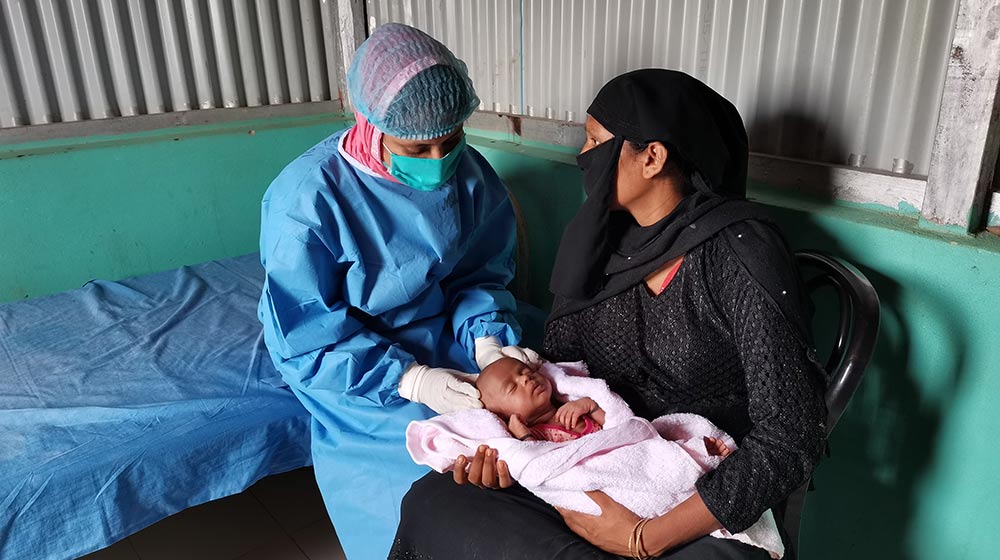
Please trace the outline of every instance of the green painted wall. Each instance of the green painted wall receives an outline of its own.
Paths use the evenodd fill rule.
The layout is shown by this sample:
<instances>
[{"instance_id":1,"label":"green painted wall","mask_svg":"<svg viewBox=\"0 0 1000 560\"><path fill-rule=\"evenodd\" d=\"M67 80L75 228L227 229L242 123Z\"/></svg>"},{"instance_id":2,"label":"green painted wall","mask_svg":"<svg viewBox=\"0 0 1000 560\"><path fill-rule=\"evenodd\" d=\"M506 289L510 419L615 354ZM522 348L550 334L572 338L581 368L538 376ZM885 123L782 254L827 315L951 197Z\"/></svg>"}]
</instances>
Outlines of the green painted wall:
<instances>
[{"instance_id":1,"label":"green painted wall","mask_svg":"<svg viewBox=\"0 0 1000 560\"><path fill-rule=\"evenodd\" d=\"M1000 315L1000 256L995 243L962 242L914 232L912 222L894 220L892 228L872 213L798 203L775 211L796 247L821 248L854 262L874 283L882 302L882 325L874 359L855 399L830 439L832 457L819 467L816 479L817 491L808 498L803 530L805 558L862 558L980 559L995 558L1000 545L1000 483L996 464L1000 454L988 441L1000 428L1000 346L995 325Z\"/></svg>"},{"instance_id":2,"label":"green painted wall","mask_svg":"<svg viewBox=\"0 0 1000 560\"><path fill-rule=\"evenodd\" d=\"M193 127L106 138L44 142L13 147L0 146L0 301L32 297L78 287L92 278L122 278L257 250L260 198L272 178L294 157L323 137L346 125L342 117L240 123L221 127Z\"/></svg>"},{"instance_id":3,"label":"green painted wall","mask_svg":"<svg viewBox=\"0 0 1000 560\"><path fill-rule=\"evenodd\" d=\"M755 184L752 195L772 207L795 247L823 249L850 259L870 277L882 297L883 325L876 355L859 392L831 439L832 456L820 466L803 522L803 558L833 559L852 558L987 559L1000 547L1000 478L991 435L1000 432L1000 354L996 326L1000 311L1000 250L995 242L921 232L914 219L784 197ZM284 163L344 123L332 118L290 120L168 131L133 136L0 149L0 300L18 299L76 287L92 277L118 278L256 250L259 196ZM484 133L470 139L490 159L521 204L527 227L527 268L520 280L530 301L546 304L548 275L561 232L582 196L572 156L564 150L537 145L516 146Z\"/></svg>"},{"instance_id":4,"label":"green painted wall","mask_svg":"<svg viewBox=\"0 0 1000 560\"><path fill-rule=\"evenodd\" d=\"M520 219L523 225L519 241L519 263L529 263L520 266L514 284L520 297L545 308L550 306L552 297L548 289L549 274L562 232L583 199L583 191L576 174L575 156L559 150L537 146L525 147L483 136L470 136L470 139L496 169L513 195L520 210Z\"/></svg>"}]
</instances>

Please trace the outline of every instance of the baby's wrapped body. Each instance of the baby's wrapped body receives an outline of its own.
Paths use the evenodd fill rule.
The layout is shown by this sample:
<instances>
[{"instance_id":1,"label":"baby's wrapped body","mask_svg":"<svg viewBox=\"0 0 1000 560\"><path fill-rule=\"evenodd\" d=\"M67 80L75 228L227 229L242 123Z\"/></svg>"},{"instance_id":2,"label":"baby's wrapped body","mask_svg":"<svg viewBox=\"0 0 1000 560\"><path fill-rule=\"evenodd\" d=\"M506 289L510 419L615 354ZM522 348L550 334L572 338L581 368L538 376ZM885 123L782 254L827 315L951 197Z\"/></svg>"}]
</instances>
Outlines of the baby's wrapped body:
<instances>
[{"instance_id":1,"label":"baby's wrapped body","mask_svg":"<svg viewBox=\"0 0 1000 560\"><path fill-rule=\"evenodd\" d=\"M407 448L415 461L441 472L449 471L458 455L472 456L481 443L493 447L508 465L512 478L550 505L598 515L601 509L584 492L599 489L641 517L656 517L675 507L695 492L695 483L701 476L717 467L724 457L710 453L705 444L705 437L720 439L731 451L737 447L732 438L705 418L691 414L669 414L650 422L634 415L626 403L609 389L603 380L588 377L584 363L546 363L538 370L553 381L556 399L566 401L589 397L604 411L603 429L574 440L559 442L519 440L513 437L502 420L488 410L470 409L450 413L427 420L412 422L406 432ZM765 549L775 558L780 558L784 551L773 517L769 511L744 532L733 535L722 529L711 534L716 537L736 539Z\"/></svg>"}]
</instances>

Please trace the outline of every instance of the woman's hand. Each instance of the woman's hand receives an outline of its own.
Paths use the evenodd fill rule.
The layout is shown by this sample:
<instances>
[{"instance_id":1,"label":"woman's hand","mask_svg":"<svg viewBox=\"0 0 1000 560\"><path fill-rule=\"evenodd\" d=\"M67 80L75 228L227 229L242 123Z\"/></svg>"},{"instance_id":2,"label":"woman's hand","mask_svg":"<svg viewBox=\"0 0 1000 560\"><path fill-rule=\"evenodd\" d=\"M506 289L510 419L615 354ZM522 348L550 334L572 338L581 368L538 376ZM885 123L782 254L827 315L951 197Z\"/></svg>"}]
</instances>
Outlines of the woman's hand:
<instances>
[{"instance_id":1,"label":"woman's hand","mask_svg":"<svg viewBox=\"0 0 1000 560\"><path fill-rule=\"evenodd\" d=\"M699 494L696 492L664 515L650 519L642 531L642 548L654 557L708 534L722 526L705 505ZM600 491L589 491L588 495L601 507L603 513L598 517L557 508L569 528L592 544L608 552L624 556L631 556L628 548L630 537L640 518L629 510Z\"/></svg>"},{"instance_id":2,"label":"woman's hand","mask_svg":"<svg viewBox=\"0 0 1000 560\"><path fill-rule=\"evenodd\" d=\"M466 466L470 461L463 455L459 455L455 462L453 469L454 481L459 484L472 484L481 488L499 489L511 487L514 482L510 475L508 467L505 461L497 459L497 451L484 445L480 445L472 460L467 473Z\"/></svg>"},{"instance_id":3,"label":"woman's hand","mask_svg":"<svg viewBox=\"0 0 1000 560\"><path fill-rule=\"evenodd\" d=\"M629 510L600 491L587 491L587 495L599 505L603 512L599 517L561 508L556 508L562 516L568 527L581 537L597 547L609 553L630 557L631 553L628 549L628 543L633 529L640 518Z\"/></svg>"},{"instance_id":4,"label":"woman's hand","mask_svg":"<svg viewBox=\"0 0 1000 560\"><path fill-rule=\"evenodd\" d=\"M475 375L446 368L433 368L413 362L400 377L398 391L400 396L413 402L422 403L441 414L458 410L483 407L479 392L474 385Z\"/></svg>"},{"instance_id":5,"label":"woman's hand","mask_svg":"<svg viewBox=\"0 0 1000 560\"><path fill-rule=\"evenodd\" d=\"M508 357L516 359L529 366L533 371L537 370L542 361L538 353L533 350L528 348L524 348L514 345L502 346L498 338L494 336L488 336L475 339L475 359L480 369L483 369L495 361L504 357Z\"/></svg>"}]
</instances>

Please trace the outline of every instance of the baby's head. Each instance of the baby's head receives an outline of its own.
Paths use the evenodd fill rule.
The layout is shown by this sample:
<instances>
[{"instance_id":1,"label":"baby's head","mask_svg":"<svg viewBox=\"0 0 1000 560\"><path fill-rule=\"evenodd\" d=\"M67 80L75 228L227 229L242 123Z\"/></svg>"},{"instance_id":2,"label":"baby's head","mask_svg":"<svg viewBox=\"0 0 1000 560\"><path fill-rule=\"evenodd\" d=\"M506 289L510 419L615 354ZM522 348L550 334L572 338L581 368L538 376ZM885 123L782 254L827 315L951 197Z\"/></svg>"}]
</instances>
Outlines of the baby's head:
<instances>
[{"instance_id":1,"label":"baby's head","mask_svg":"<svg viewBox=\"0 0 1000 560\"><path fill-rule=\"evenodd\" d=\"M513 413L519 415L524 422L530 425L539 417L552 410L552 384L548 378L532 369L524 363L514 358L505 357L497 360L482 370L476 382L484 407L507 421Z\"/></svg>"}]
</instances>

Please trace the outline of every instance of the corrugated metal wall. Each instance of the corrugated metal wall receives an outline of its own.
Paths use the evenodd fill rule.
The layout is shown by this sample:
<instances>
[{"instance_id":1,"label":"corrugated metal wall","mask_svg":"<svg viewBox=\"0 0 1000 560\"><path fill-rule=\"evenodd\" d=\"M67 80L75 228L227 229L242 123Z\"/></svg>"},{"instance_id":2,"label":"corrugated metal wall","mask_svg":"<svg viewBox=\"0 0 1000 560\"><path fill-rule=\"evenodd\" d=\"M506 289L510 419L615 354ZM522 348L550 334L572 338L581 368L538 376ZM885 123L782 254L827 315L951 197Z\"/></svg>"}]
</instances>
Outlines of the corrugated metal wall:
<instances>
[{"instance_id":1,"label":"corrugated metal wall","mask_svg":"<svg viewBox=\"0 0 1000 560\"><path fill-rule=\"evenodd\" d=\"M202 109L258 106L338 99L338 26L331 0L0 0L0 128L17 126Z\"/></svg>"},{"instance_id":2,"label":"corrugated metal wall","mask_svg":"<svg viewBox=\"0 0 1000 560\"><path fill-rule=\"evenodd\" d=\"M522 105L520 0L463 1L459 0L367 0L368 30L369 34L381 23L400 22L422 29L442 42L466 62L481 101L480 110L520 114Z\"/></svg>"},{"instance_id":3,"label":"corrugated metal wall","mask_svg":"<svg viewBox=\"0 0 1000 560\"><path fill-rule=\"evenodd\" d=\"M754 152L921 174L927 173L958 0L497 0L466 2L458 0L367 0L369 28L393 20L419 26L449 45L470 67L485 109L582 122L589 101L607 79L633 68L656 66L685 70L707 82L739 107L749 131Z\"/></svg>"}]
</instances>

